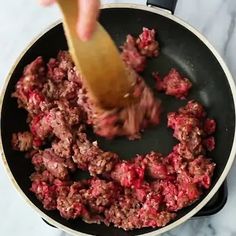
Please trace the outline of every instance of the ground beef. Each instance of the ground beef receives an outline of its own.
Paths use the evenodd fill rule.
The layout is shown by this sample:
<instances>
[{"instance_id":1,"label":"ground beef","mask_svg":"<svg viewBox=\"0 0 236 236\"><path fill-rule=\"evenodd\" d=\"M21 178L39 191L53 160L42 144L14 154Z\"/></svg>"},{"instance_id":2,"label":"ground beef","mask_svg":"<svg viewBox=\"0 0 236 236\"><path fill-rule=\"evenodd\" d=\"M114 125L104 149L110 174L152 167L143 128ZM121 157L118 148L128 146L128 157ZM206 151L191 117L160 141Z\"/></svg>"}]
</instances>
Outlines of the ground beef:
<instances>
[{"instance_id":1,"label":"ground beef","mask_svg":"<svg viewBox=\"0 0 236 236\"><path fill-rule=\"evenodd\" d=\"M88 125L93 127L95 133L106 138L113 138L117 136L126 136L130 139L139 138L142 130L151 125L159 124L160 108L160 101L155 98L151 90L137 72L143 71L147 61L147 57L154 57L159 55L159 45L155 38L155 31L144 28L142 33L136 38L128 35L121 55L130 72L135 76L134 95L138 98L137 102L123 109L104 110L95 106L89 98L81 76L75 67L68 52L64 51L59 52L57 58L50 59L46 65L40 56L25 68L22 76L17 83L16 90L12 95L18 99L18 105L28 111L27 121L30 131L14 133L12 137L12 148L18 151L26 151L26 156L31 162L34 167L35 171L31 176L31 190L46 210L58 210L63 218L72 220L80 217L87 223L104 223L128 230L146 227L163 227L176 217L176 212L198 200L204 190L209 188L215 165L207 156L208 151L212 151L215 147L214 133L216 129L216 122L212 119L207 118L206 113L202 105L195 101L190 101L176 112L169 112L168 117L168 127L174 130L173 135L179 142L167 156L152 151L143 155L137 155L130 160L123 160L115 153L104 151L99 147L96 141L90 141L87 136L86 129ZM158 80L157 86L170 94L182 99L186 97L191 86L190 82L175 70L171 71L163 80ZM75 181L73 172L78 169L87 170L92 177L86 180Z\"/></svg>"},{"instance_id":2,"label":"ground beef","mask_svg":"<svg viewBox=\"0 0 236 236\"><path fill-rule=\"evenodd\" d=\"M55 101L55 103L59 111L60 110L62 112L66 122L69 126L70 127L80 124L85 118L86 117L84 113L80 107L76 105L76 103L71 102L65 99L61 99L60 101Z\"/></svg>"},{"instance_id":3,"label":"ground beef","mask_svg":"<svg viewBox=\"0 0 236 236\"><path fill-rule=\"evenodd\" d=\"M100 110L99 112L93 113L92 123L94 127L94 131L99 135L110 139L117 136L127 136L131 139L135 139L140 137L140 131L144 130L147 126L159 124L160 120L161 105L160 101L155 98L151 90L146 85L140 77L138 77L134 93L136 97L138 97L139 102L132 104L125 109L116 109L108 111Z\"/></svg>"},{"instance_id":4,"label":"ground beef","mask_svg":"<svg viewBox=\"0 0 236 236\"><path fill-rule=\"evenodd\" d=\"M59 211L62 217L66 219L75 219L79 217L82 217L85 221L92 222L91 220L91 216L87 209L86 208L83 197L81 191L85 190L85 186L79 182L75 182L64 193L59 195L57 199L57 205L56 207Z\"/></svg>"},{"instance_id":5,"label":"ground beef","mask_svg":"<svg viewBox=\"0 0 236 236\"><path fill-rule=\"evenodd\" d=\"M66 166L64 162L64 159L59 157L54 154L52 150L44 150L42 154L43 162L43 163L45 167L51 174L57 178L62 179L62 180L67 178L68 176L68 171Z\"/></svg>"},{"instance_id":6,"label":"ground beef","mask_svg":"<svg viewBox=\"0 0 236 236\"><path fill-rule=\"evenodd\" d=\"M52 132L57 138L61 140L65 140L66 142L71 143L72 139L72 135L70 127L66 119L66 117L63 111L61 111L57 108L52 108L54 109L51 109L49 114L48 117L48 122L51 128L52 128Z\"/></svg>"},{"instance_id":7,"label":"ground beef","mask_svg":"<svg viewBox=\"0 0 236 236\"><path fill-rule=\"evenodd\" d=\"M146 65L146 60L145 56L141 55L136 46L136 40L133 36L129 35L128 35L126 39L126 41L123 47L122 46L122 51L121 56L126 65L131 68L137 72L142 72L144 69Z\"/></svg>"},{"instance_id":8,"label":"ground beef","mask_svg":"<svg viewBox=\"0 0 236 236\"><path fill-rule=\"evenodd\" d=\"M67 186L68 184L67 182L63 182L59 180L55 179L55 178L51 173L47 171L42 171L44 172L37 172L31 175L31 179L32 183L30 190L35 193L36 197L42 202L45 209L50 210L55 210L57 206L57 199L59 195L59 192L62 186Z\"/></svg>"},{"instance_id":9,"label":"ground beef","mask_svg":"<svg viewBox=\"0 0 236 236\"><path fill-rule=\"evenodd\" d=\"M188 168L189 174L192 176L193 180L193 182L201 185L205 188L207 189L210 187L211 183L211 177L212 177L215 166L215 164L205 157L201 155L194 160L190 162L189 161Z\"/></svg>"},{"instance_id":10,"label":"ground beef","mask_svg":"<svg viewBox=\"0 0 236 236\"><path fill-rule=\"evenodd\" d=\"M139 217L142 221L140 228L147 227L162 227L166 225L172 220L176 217L176 214L171 212L165 211L157 211L151 206L150 205L148 209L146 206L142 208L139 213Z\"/></svg>"},{"instance_id":11,"label":"ground beef","mask_svg":"<svg viewBox=\"0 0 236 236\"><path fill-rule=\"evenodd\" d=\"M173 170L172 166L168 165L164 162L164 158L161 154L153 152L146 154L142 161L142 162L145 166L145 174L148 178L157 179L172 179L173 176L172 175Z\"/></svg>"},{"instance_id":12,"label":"ground beef","mask_svg":"<svg viewBox=\"0 0 236 236\"><path fill-rule=\"evenodd\" d=\"M37 171L33 173L30 177L30 180L33 182L45 182L51 185L54 183L55 178L49 171L45 170L40 170L42 171Z\"/></svg>"},{"instance_id":13,"label":"ground beef","mask_svg":"<svg viewBox=\"0 0 236 236\"><path fill-rule=\"evenodd\" d=\"M32 182L31 191L34 192L38 199L43 203L43 207L47 210L55 210L56 208L57 194L56 189L54 185L51 186L45 182L35 181L37 182Z\"/></svg>"},{"instance_id":14,"label":"ground beef","mask_svg":"<svg viewBox=\"0 0 236 236\"><path fill-rule=\"evenodd\" d=\"M31 133L39 140L41 140L41 144L43 143L43 139L44 140L50 135L52 131L52 127L50 126L49 119L49 113L43 113L43 112L39 114L29 118L30 119L29 124Z\"/></svg>"},{"instance_id":15,"label":"ground beef","mask_svg":"<svg viewBox=\"0 0 236 236\"><path fill-rule=\"evenodd\" d=\"M122 229L128 230L141 227L141 221L139 217L138 216L138 211L141 209L140 204L138 200L134 198L131 194L125 194L121 196L117 199L117 200L110 208L106 209L105 214L105 223L108 225L113 224L117 227L124 228Z\"/></svg>"},{"instance_id":16,"label":"ground beef","mask_svg":"<svg viewBox=\"0 0 236 236\"><path fill-rule=\"evenodd\" d=\"M209 137L203 140L203 144L208 151L213 151L215 148L215 138L212 136Z\"/></svg>"},{"instance_id":17,"label":"ground beef","mask_svg":"<svg viewBox=\"0 0 236 236\"><path fill-rule=\"evenodd\" d=\"M106 219L105 223L109 225L111 223L118 227L126 230L130 230L135 228L152 227L161 227L165 225L175 217L175 214L167 211L161 210L157 210L161 204L162 200L161 196L157 194L149 194L144 202L142 203L139 202L132 193L132 191L125 191L125 194L119 197L117 201L107 210L105 211L105 215Z\"/></svg>"},{"instance_id":18,"label":"ground beef","mask_svg":"<svg viewBox=\"0 0 236 236\"><path fill-rule=\"evenodd\" d=\"M164 195L164 200L163 200L166 206L168 211L175 212L191 204L195 201L199 199L201 192L199 191L199 187L191 182L181 183L179 179L183 172L182 172L178 175L177 182L177 183L169 181L163 181L161 184L161 190L163 197ZM187 179L186 175L185 177L184 175L185 180Z\"/></svg>"},{"instance_id":19,"label":"ground beef","mask_svg":"<svg viewBox=\"0 0 236 236\"><path fill-rule=\"evenodd\" d=\"M156 189L157 191L155 191L152 187L150 183L145 180L143 180L139 185L135 185L137 186L131 188L132 194L139 202L143 203L147 199L150 194L155 193L159 193L158 190Z\"/></svg>"},{"instance_id":20,"label":"ground beef","mask_svg":"<svg viewBox=\"0 0 236 236\"><path fill-rule=\"evenodd\" d=\"M42 170L46 169L48 171L55 177L59 179L63 180L68 178L69 171L73 171L76 169L75 164L70 158L66 159L58 156L54 153L52 149L46 149L42 151L41 150L32 155L32 163L34 166L36 170Z\"/></svg>"},{"instance_id":21,"label":"ground beef","mask_svg":"<svg viewBox=\"0 0 236 236\"><path fill-rule=\"evenodd\" d=\"M159 43L155 40L156 33L154 29L150 30L150 29L144 27L142 33L136 38L130 35L127 36L126 41L122 47L121 46L122 49L121 56L126 65L131 68L137 72L141 72L145 69L146 63L146 57L157 57L159 54Z\"/></svg>"},{"instance_id":22,"label":"ground beef","mask_svg":"<svg viewBox=\"0 0 236 236\"><path fill-rule=\"evenodd\" d=\"M143 181L144 179L144 169L143 167L138 165L135 163L128 162L126 161L122 161L115 166L113 171L111 173L111 178L120 184L121 186L126 187L139 187Z\"/></svg>"},{"instance_id":23,"label":"ground beef","mask_svg":"<svg viewBox=\"0 0 236 236\"><path fill-rule=\"evenodd\" d=\"M199 121L195 118L190 117L183 115L169 114L168 118L170 122L174 122L172 121L175 120L174 133L174 135L173 136L181 142L183 143L185 142L189 150L193 151L194 150L200 145L201 141L201 136L203 135L202 131L200 127Z\"/></svg>"},{"instance_id":24,"label":"ground beef","mask_svg":"<svg viewBox=\"0 0 236 236\"><path fill-rule=\"evenodd\" d=\"M78 165L78 168L85 170L89 170L90 174L93 176L104 174L111 171L113 167L116 163L118 159L118 155L114 153L110 152L105 152L100 149L97 145L97 141L92 143L87 139L87 135L84 133L80 132L77 134L78 138L73 146L73 150L74 154L72 157L74 162Z\"/></svg>"},{"instance_id":25,"label":"ground beef","mask_svg":"<svg viewBox=\"0 0 236 236\"><path fill-rule=\"evenodd\" d=\"M192 86L192 84L188 79L184 77L175 69L171 69L169 73L162 79L161 79L159 74L157 73L153 73L154 78L156 82L156 89L159 91L164 91L166 95L174 96L179 99L186 99L190 90Z\"/></svg>"},{"instance_id":26,"label":"ground beef","mask_svg":"<svg viewBox=\"0 0 236 236\"><path fill-rule=\"evenodd\" d=\"M197 118L198 119L204 119L206 115L206 113L203 106L200 103L193 100L191 100L184 106L179 108L179 113L187 115L192 115L192 116Z\"/></svg>"},{"instance_id":27,"label":"ground beef","mask_svg":"<svg viewBox=\"0 0 236 236\"><path fill-rule=\"evenodd\" d=\"M32 153L31 152L30 159L31 157L31 161L36 171L40 171L40 170L42 171L46 169L43 162L43 158L42 151L37 151Z\"/></svg>"},{"instance_id":28,"label":"ground beef","mask_svg":"<svg viewBox=\"0 0 236 236\"><path fill-rule=\"evenodd\" d=\"M114 166L118 160L119 156L115 153L110 152L106 152L102 151L98 156L90 161L88 168L89 173L93 176L99 175L103 174L106 175L106 173L110 173Z\"/></svg>"},{"instance_id":29,"label":"ground beef","mask_svg":"<svg viewBox=\"0 0 236 236\"><path fill-rule=\"evenodd\" d=\"M143 30L143 31L139 36L136 41L137 46L141 54L147 57L155 57L159 55L159 44L156 40L155 38L156 34L155 30L153 29L150 30L150 29L144 27Z\"/></svg>"},{"instance_id":30,"label":"ground beef","mask_svg":"<svg viewBox=\"0 0 236 236\"><path fill-rule=\"evenodd\" d=\"M204 123L204 127L203 128L205 132L209 135L213 134L215 132L216 128L216 124L215 120L207 118Z\"/></svg>"},{"instance_id":31,"label":"ground beef","mask_svg":"<svg viewBox=\"0 0 236 236\"><path fill-rule=\"evenodd\" d=\"M90 188L86 190L83 194L83 198L86 199L86 204L89 208L92 213L102 213L113 204L116 199L119 195L119 186L115 183L111 181L107 181L95 178L90 181Z\"/></svg>"},{"instance_id":32,"label":"ground beef","mask_svg":"<svg viewBox=\"0 0 236 236\"><path fill-rule=\"evenodd\" d=\"M12 146L14 150L23 151L28 151L32 149L33 143L33 134L27 131L26 132L22 132L14 133L12 136Z\"/></svg>"},{"instance_id":33,"label":"ground beef","mask_svg":"<svg viewBox=\"0 0 236 236\"><path fill-rule=\"evenodd\" d=\"M22 76L17 83L15 92L11 95L16 98L17 98L18 104L18 106L23 108L27 110L30 114L37 114L41 111L46 109L47 107L47 99L42 95L41 90L45 81L45 76L46 70L44 62L42 58L43 57L37 57L34 61L27 66L25 68Z\"/></svg>"},{"instance_id":34,"label":"ground beef","mask_svg":"<svg viewBox=\"0 0 236 236\"><path fill-rule=\"evenodd\" d=\"M189 101L186 106L180 108L178 112L172 112L168 114L168 127L173 128L174 132L173 136L179 140L182 145L182 149L188 150L194 154L199 154L204 152L203 145L207 146L208 151L212 151L215 147L214 137L205 139L208 134L204 131L206 125L205 124L209 123L209 119L205 119L205 113L203 109L202 105L194 101ZM207 129L209 134L215 131L215 124L214 126L215 121L211 119L210 124L214 125Z\"/></svg>"}]
</instances>

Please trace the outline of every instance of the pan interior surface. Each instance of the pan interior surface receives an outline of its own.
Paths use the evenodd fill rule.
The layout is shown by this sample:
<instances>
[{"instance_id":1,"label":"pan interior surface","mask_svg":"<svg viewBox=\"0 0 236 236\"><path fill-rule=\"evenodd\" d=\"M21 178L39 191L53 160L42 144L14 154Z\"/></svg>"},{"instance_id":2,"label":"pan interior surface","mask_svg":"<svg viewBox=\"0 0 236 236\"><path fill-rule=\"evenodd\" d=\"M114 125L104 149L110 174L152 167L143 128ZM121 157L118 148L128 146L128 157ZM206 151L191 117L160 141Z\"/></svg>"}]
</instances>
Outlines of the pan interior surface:
<instances>
[{"instance_id":1,"label":"pan interior surface","mask_svg":"<svg viewBox=\"0 0 236 236\"><path fill-rule=\"evenodd\" d=\"M122 45L125 40L127 33L136 36L142 31L142 27L153 28L157 30L157 38L160 44L161 52L158 58L149 60L148 64L143 76L148 84L154 88L154 81L151 75L153 71L158 71L161 75L165 75L172 67L176 68L193 82L193 87L187 100L194 99L202 103L206 108L209 117L215 118L217 122L216 143L216 149L209 155L217 165L213 179L212 188L216 183L224 169L228 160L233 142L235 125L235 115L233 97L227 78L219 63L212 53L200 39L184 27L177 23L163 16L150 12L136 9L120 8L113 8L109 9L103 9L100 16L100 22L112 36L118 46ZM39 209L52 218L62 224L72 229L88 234L106 236L115 235L119 236L140 235L157 229L148 228L126 232L113 226L107 227L105 225L87 224L80 220L68 221L60 217L59 213L55 211L50 212L43 209L41 204L29 190L30 186L29 176L33 171L30 161L24 158L24 154L12 150L10 141L12 133L26 130L26 112L17 108L16 100L11 98L11 93L14 91L15 85L22 73L24 67L40 55L47 61L51 57L55 57L59 50L67 49L66 42L61 23L46 33L35 43L30 48L22 58L16 67L10 79L3 101L1 123L1 131L3 146L6 158L11 171L18 184L27 196ZM125 138L119 138L109 141L94 135L91 130L87 130L91 139L97 139L101 148L116 152L124 159L134 157L136 153L143 154L152 150L162 152L165 156L170 152L176 141L172 136L172 131L167 128L166 114L170 111L175 111L187 102L178 100L172 97L155 93L162 100L164 112L159 126L145 130L140 140L130 141ZM178 212L177 220L192 210L207 194L207 191L200 200L189 207Z\"/></svg>"}]
</instances>

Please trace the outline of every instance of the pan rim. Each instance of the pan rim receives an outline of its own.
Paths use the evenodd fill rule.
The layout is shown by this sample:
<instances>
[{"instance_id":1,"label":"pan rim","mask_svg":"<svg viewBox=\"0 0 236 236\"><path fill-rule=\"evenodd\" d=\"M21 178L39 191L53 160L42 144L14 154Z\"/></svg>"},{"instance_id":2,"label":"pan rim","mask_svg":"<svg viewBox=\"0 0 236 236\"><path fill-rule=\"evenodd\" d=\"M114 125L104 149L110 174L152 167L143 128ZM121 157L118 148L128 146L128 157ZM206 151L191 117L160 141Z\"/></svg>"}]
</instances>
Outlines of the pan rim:
<instances>
[{"instance_id":1,"label":"pan rim","mask_svg":"<svg viewBox=\"0 0 236 236\"><path fill-rule=\"evenodd\" d=\"M123 8L143 10L155 13L167 18L181 25L191 32L201 40L204 45L208 48L217 60L225 74L230 87L231 92L233 97L234 107L236 109L235 105L236 103L236 88L234 80L230 72L223 59L209 41L197 30L192 26L181 19L163 10L156 8L138 4L122 3L113 3L111 4L106 4L102 5L101 9L118 8ZM213 197L220 187L225 179L233 163L235 157L236 151L236 125L235 125L233 142L228 160L224 169L220 177L213 188L211 190L197 206L188 213L179 219L173 222L166 226L145 234L142 234L142 236L154 236L159 235L172 229L176 227L185 222L194 215L206 205L209 200ZM72 235L91 236L91 234L86 234L70 228L58 222L47 215L42 211L35 205L33 204L20 187L16 181L8 165L6 157L3 150L2 135L0 135L0 151L4 168L11 183L14 187L18 194L19 194L23 197L27 204L31 206L35 210L38 215L50 223L54 225L58 228ZM32 46L35 43L46 33L61 23L60 19L45 29L42 33L35 37L28 45L19 56L7 75L1 88L0 109L2 114L3 99L5 95L6 89L12 75L16 67L19 63L22 58ZM236 110L235 109L234 118L236 118ZM1 130L1 123L0 125L0 132Z\"/></svg>"}]
</instances>

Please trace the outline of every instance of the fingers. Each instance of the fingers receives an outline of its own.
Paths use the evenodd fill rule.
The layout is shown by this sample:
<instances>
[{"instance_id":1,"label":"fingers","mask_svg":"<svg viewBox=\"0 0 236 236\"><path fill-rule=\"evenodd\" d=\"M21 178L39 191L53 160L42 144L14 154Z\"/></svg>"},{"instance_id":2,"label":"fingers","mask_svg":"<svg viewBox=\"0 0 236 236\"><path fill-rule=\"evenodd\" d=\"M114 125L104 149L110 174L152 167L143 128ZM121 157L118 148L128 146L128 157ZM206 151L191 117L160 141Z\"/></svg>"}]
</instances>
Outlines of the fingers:
<instances>
[{"instance_id":1,"label":"fingers","mask_svg":"<svg viewBox=\"0 0 236 236\"><path fill-rule=\"evenodd\" d=\"M78 35L81 39L81 40L86 41L90 39L94 31L96 26L96 22L99 12L100 4L100 0L77 0L79 5L79 16L77 25L77 29ZM47 6L52 4L56 2L56 0L39 0L40 4Z\"/></svg>"},{"instance_id":2,"label":"fingers","mask_svg":"<svg viewBox=\"0 0 236 236\"><path fill-rule=\"evenodd\" d=\"M39 3L42 5L46 6L50 5L55 2L57 1L55 0L39 0Z\"/></svg>"},{"instance_id":3,"label":"fingers","mask_svg":"<svg viewBox=\"0 0 236 236\"><path fill-rule=\"evenodd\" d=\"M77 26L77 30L78 34L81 39L81 40L86 41L90 39L96 27L96 22L99 12L100 5L100 1L98 0L78 0L79 2L79 17Z\"/></svg>"}]
</instances>

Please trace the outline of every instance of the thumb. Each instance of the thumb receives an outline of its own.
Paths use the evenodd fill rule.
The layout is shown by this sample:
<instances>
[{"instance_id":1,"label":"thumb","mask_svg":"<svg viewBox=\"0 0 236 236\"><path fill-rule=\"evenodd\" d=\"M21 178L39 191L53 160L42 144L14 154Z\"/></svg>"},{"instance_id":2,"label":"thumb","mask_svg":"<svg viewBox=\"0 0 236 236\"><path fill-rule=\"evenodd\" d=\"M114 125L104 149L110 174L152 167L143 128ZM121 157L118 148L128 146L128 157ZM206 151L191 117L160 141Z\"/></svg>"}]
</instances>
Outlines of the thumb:
<instances>
[{"instance_id":1,"label":"thumb","mask_svg":"<svg viewBox=\"0 0 236 236\"><path fill-rule=\"evenodd\" d=\"M100 5L100 1L98 0L78 0L79 2L79 14L78 12L79 17L78 19L77 30L78 34L81 39L81 40L86 41L90 39L96 27L96 22L99 12Z\"/></svg>"}]
</instances>

